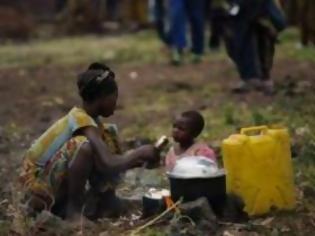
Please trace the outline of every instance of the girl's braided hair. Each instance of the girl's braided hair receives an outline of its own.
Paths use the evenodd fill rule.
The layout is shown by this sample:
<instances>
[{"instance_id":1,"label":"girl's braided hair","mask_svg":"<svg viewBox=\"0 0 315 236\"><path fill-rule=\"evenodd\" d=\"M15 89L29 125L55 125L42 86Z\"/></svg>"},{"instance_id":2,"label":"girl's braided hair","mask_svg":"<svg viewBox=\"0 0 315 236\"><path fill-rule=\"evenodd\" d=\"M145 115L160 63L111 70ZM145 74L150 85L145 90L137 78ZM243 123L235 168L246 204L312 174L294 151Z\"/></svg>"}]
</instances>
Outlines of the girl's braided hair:
<instances>
[{"instance_id":1,"label":"girl's braided hair","mask_svg":"<svg viewBox=\"0 0 315 236\"><path fill-rule=\"evenodd\" d=\"M115 78L115 74L110 68L103 64L99 63L92 63L85 72L78 75L77 85L79 90L79 93L83 100L87 102L92 102L96 99L101 96L106 96L114 93L118 91L118 87Z\"/></svg>"}]
</instances>

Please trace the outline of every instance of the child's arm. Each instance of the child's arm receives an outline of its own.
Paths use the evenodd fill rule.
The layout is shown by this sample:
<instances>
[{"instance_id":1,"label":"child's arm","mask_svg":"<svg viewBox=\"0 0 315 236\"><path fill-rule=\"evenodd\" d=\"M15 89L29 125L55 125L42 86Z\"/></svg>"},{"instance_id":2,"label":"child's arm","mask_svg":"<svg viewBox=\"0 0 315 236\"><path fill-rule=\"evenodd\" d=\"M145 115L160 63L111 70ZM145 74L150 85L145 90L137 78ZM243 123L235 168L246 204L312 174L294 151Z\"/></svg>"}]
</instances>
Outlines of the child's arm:
<instances>
[{"instance_id":1,"label":"child's arm","mask_svg":"<svg viewBox=\"0 0 315 236\"><path fill-rule=\"evenodd\" d=\"M159 153L157 149L152 145L145 145L129 153L124 156L120 155L115 155L110 152L107 146L102 139L98 129L94 127L87 127L83 128L81 132L86 136L95 152L95 157L96 165L99 170L103 172L112 172L123 171L132 168L140 166L146 162L151 162L156 161L159 157Z\"/></svg>"}]
</instances>

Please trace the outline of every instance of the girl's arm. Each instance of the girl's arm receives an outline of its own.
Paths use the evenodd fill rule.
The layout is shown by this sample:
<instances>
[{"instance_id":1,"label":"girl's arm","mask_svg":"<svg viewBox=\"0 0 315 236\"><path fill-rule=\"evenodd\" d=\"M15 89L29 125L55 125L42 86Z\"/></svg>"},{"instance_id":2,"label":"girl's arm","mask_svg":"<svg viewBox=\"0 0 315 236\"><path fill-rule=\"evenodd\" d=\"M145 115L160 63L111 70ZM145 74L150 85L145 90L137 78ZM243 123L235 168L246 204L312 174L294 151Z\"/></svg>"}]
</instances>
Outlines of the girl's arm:
<instances>
[{"instance_id":1,"label":"girl's arm","mask_svg":"<svg viewBox=\"0 0 315 236\"><path fill-rule=\"evenodd\" d=\"M157 149L152 145L145 145L125 155L116 155L111 153L107 146L102 139L99 130L95 127L87 127L82 129L82 134L87 137L96 155L95 156L96 167L103 172L118 172L137 167L142 166L144 162L157 161L159 157L159 153Z\"/></svg>"}]
</instances>

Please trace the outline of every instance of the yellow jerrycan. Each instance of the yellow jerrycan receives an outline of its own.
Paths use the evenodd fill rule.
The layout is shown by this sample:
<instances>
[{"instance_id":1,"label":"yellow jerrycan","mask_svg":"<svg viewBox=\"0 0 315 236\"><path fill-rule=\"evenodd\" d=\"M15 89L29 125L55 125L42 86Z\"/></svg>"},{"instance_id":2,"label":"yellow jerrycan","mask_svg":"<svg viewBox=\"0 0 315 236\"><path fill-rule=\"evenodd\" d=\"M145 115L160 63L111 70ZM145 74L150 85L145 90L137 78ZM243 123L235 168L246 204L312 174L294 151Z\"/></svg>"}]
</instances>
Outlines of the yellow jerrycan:
<instances>
[{"instance_id":1,"label":"yellow jerrycan","mask_svg":"<svg viewBox=\"0 0 315 236\"><path fill-rule=\"evenodd\" d=\"M222 144L223 156L223 161L227 174L226 182L227 186L227 192L235 194L241 197L245 204L245 210L250 216L259 215L267 213L274 207L278 209L293 209L295 206L295 193L293 172L291 159L290 144L290 139L288 130L284 128L274 129L270 129L266 126L246 128L241 130L240 134L235 134L224 140Z\"/></svg>"}]
</instances>

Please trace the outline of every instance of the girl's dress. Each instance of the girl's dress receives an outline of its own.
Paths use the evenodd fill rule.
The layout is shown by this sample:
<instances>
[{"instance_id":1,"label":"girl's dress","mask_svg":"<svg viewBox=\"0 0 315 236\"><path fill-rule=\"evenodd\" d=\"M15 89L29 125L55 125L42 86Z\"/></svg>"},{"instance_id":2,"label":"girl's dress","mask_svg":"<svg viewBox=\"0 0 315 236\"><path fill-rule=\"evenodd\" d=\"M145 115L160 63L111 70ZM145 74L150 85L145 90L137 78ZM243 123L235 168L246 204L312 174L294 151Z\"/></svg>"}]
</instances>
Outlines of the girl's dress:
<instances>
[{"instance_id":1,"label":"girl's dress","mask_svg":"<svg viewBox=\"0 0 315 236\"><path fill-rule=\"evenodd\" d=\"M61 187L68 174L68 171L72 164L74 162L81 147L85 143L90 141L84 136L76 136L76 131L82 128L90 126L96 127L99 129L104 141L113 154L118 154L121 152L117 138L117 130L115 125L104 125L97 118L96 120L89 116L83 109L74 107L68 114L53 124L43 135L38 138L24 156L22 169L20 175L20 181L23 185L26 198L36 198L43 202L48 210L53 206L61 192ZM117 177L103 175L94 171L89 180L90 185L97 191L104 192L112 188Z\"/></svg>"}]
</instances>

